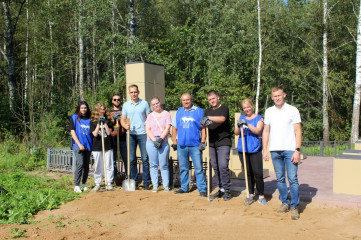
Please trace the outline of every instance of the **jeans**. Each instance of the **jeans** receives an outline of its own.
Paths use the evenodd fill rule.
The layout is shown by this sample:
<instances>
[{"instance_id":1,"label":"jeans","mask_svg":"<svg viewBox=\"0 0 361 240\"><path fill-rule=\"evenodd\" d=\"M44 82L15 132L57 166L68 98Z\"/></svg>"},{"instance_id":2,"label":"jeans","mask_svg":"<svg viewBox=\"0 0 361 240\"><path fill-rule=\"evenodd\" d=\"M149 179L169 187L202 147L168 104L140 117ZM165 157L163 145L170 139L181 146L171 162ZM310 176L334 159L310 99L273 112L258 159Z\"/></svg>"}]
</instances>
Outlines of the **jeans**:
<instances>
[{"instance_id":1,"label":"jeans","mask_svg":"<svg viewBox=\"0 0 361 240\"><path fill-rule=\"evenodd\" d=\"M189 157L191 157L193 164L195 172L196 180L196 184L199 192L206 192L206 184L205 177L202 166L202 154L198 147L199 146L182 146L178 145L177 148L177 155L179 164L181 184L181 189L184 191L188 191L189 181L190 181L189 174Z\"/></svg>"},{"instance_id":2,"label":"jeans","mask_svg":"<svg viewBox=\"0 0 361 240\"><path fill-rule=\"evenodd\" d=\"M254 185L256 184L258 195L264 195L264 190L263 169L263 164L262 153L263 152L259 151L255 153L245 153L247 167L247 171L248 189L250 194L254 194ZM243 168L244 166L243 154L242 152L238 152L242 165Z\"/></svg>"},{"instance_id":3,"label":"jeans","mask_svg":"<svg viewBox=\"0 0 361 240\"><path fill-rule=\"evenodd\" d=\"M297 176L298 164L294 164L291 161L294 151L271 151L271 156L275 171L277 179L277 186L279 191L280 197L282 204L286 204L298 208L299 202L300 202L298 177ZM288 190L287 185L285 179L285 170L287 170L287 176L289 183L290 187L291 205L288 197Z\"/></svg>"},{"instance_id":4,"label":"jeans","mask_svg":"<svg viewBox=\"0 0 361 240\"><path fill-rule=\"evenodd\" d=\"M74 150L75 152L75 163L74 180L75 186L79 186L81 180L82 184L85 184L87 180L89 171L89 165L91 153L90 151L82 151Z\"/></svg>"},{"instance_id":5,"label":"jeans","mask_svg":"<svg viewBox=\"0 0 361 240\"><path fill-rule=\"evenodd\" d=\"M218 186L220 190L222 189L226 191L230 191L230 179L229 166L228 168L230 157L230 146L220 146L218 147L209 147L209 149L210 161L213 168L217 177L218 182Z\"/></svg>"},{"instance_id":6,"label":"jeans","mask_svg":"<svg viewBox=\"0 0 361 240\"><path fill-rule=\"evenodd\" d=\"M121 157L122 157L125 169L125 172L127 172L127 146L126 141L119 140L119 148ZM117 142L116 138L117 137L113 138L113 145L112 143L113 148L114 170L114 177L116 177L118 173L116 162L117 162L118 149L117 148Z\"/></svg>"},{"instance_id":7,"label":"jeans","mask_svg":"<svg viewBox=\"0 0 361 240\"><path fill-rule=\"evenodd\" d=\"M134 180L135 180L137 186L139 184L138 181L137 161L136 156L136 146L138 145L140 149L141 155L143 174L143 184L145 185L149 185L150 183L149 163L146 148L146 138L147 138L146 134L134 135L136 134L130 134L129 146L130 158L130 178Z\"/></svg>"},{"instance_id":8,"label":"jeans","mask_svg":"<svg viewBox=\"0 0 361 240\"><path fill-rule=\"evenodd\" d=\"M163 187L169 187L169 174L168 161L170 148L168 143L163 141L160 149L156 149L153 143L153 141L149 140L147 140L146 144L146 148L148 153L150 166L150 173L153 186L154 187L158 187L158 165L160 166L160 170L163 184Z\"/></svg>"}]
</instances>

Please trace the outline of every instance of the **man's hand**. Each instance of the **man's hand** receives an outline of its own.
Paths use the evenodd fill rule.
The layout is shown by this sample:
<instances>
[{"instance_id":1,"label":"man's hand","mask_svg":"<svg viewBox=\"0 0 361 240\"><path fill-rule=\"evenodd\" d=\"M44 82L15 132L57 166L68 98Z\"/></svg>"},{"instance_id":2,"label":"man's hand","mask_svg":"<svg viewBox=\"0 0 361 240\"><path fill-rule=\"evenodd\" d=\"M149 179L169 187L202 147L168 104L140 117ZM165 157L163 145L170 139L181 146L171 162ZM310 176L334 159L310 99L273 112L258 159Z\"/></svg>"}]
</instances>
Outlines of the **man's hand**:
<instances>
[{"instance_id":1,"label":"man's hand","mask_svg":"<svg viewBox=\"0 0 361 240\"><path fill-rule=\"evenodd\" d=\"M300 152L296 150L296 152L295 150L291 160L293 163L293 164L297 165L299 163L300 159Z\"/></svg>"},{"instance_id":2,"label":"man's hand","mask_svg":"<svg viewBox=\"0 0 361 240\"><path fill-rule=\"evenodd\" d=\"M199 150L202 151L206 149L206 143L205 142L201 142L199 146Z\"/></svg>"},{"instance_id":3,"label":"man's hand","mask_svg":"<svg viewBox=\"0 0 361 240\"><path fill-rule=\"evenodd\" d=\"M245 119L239 119L237 123L237 126L240 128L244 126L242 125L248 126L248 124Z\"/></svg>"},{"instance_id":4,"label":"man's hand","mask_svg":"<svg viewBox=\"0 0 361 240\"><path fill-rule=\"evenodd\" d=\"M172 144L171 146L175 152L176 150L177 152L177 145L176 144Z\"/></svg>"},{"instance_id":5,"label":"man's hand","mask_svg":"<svg viewBox=\"0 0 361 240\"><path fill-rule=\"evenodd\" d=\"M99 126L102 122L104 125L106 118L104 116L100 116L98 120L98 121Z\"/></svg>"},{"instance_id":6,"label":"man's hand","mask_svg":"<svg viewBox=\"0 0 361 240\"><path fill-rule=\"evenodd\" d=\"M267 150L263 150L263 160L265 161L269 161L269 158Z\"/></svg>"},{"instance_id":7,"label":"man's hand","mask_svg":"<svg viewBox=\"0 0 361 240\"><path fill-rule=\"evenodd\" d=\"M200 122L201 125L206 127L212 124L213 122L206 116L202 118Z\"/></svg>"},{"instance_id":8,"label":"man's hand","mask_svg":"<svg viewBox=\"0 0 361 240\"><path fill-rule=\"evenodd\" d=\"M115 120L119 120L119 122L121 118L121 114L120 113L116 113L114 114L113 115L113 119Z\"/></svg>"}]
</instances>

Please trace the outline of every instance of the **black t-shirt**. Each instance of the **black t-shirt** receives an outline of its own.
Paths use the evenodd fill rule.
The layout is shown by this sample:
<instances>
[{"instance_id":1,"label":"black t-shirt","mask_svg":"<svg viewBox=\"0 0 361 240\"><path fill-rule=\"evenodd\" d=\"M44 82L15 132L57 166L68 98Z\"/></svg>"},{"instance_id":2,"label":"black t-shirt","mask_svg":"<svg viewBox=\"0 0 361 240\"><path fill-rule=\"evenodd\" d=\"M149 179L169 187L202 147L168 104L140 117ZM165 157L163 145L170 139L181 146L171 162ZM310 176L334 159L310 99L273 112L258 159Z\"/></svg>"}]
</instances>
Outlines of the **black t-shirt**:
<instances>
[{"instance_id":1,"label":"black t-shirt","mask_svg":"<svg viewBox=\"0 0 361 240\"><path fill-rule=\"evenodd\" d=\"M229 109L226 105L221 105L220 107L216 109L210 108L206 109L203 116L224 116L226 119L226 121L222 123L212 123L212 124L208 126L209 130L209 135L210 147L228 146L232 146L230 128L231 130L231 127L229 117Z\"/></svg>"},{"instance_id":2,"label":"black t-shirt","mask_svg":"<svg viewBox=\"0 0 361 240\"><path fill-rule=\"evenodd\" d=\"M112 149L112 140L110 135L107 135L105 129L102 130L104 131L99 130L99 132L98 136L93 138L93 143L92 150L95 151L102 151L102 144L101 135L103 131L104 137L104 145L105 151ZM97 123L97 122L90 121L90 132L92 132L96 129ZM111 121L107 120L106 121L106 122L109 128L113 129L113 124Z\"/></svg>"}]
</instances>

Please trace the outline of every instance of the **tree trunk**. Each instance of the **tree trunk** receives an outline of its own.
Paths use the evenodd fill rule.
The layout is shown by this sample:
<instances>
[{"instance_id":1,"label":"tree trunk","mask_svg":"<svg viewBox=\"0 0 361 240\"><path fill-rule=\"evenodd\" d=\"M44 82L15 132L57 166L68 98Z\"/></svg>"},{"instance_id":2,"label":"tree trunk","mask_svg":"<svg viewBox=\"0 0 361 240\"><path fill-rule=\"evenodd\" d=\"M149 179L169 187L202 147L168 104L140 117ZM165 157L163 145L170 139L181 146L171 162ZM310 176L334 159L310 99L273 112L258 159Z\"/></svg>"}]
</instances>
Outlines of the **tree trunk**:
<instances>
[{"instance_id":1,"label":"tree trunk","mask_svg":"<svg viewBox=\"0 0 361 240\"><path fill-rule=\"evenodd\" d=\"M53 37L52 26L53 24L51 20L51 15L49 18L49 27L50 41L51 47L50 45L51 50L50 57L51 79L50 96L50 104L54 103L53 102L53 94L54 78L54 74L53 57ZM50 1L48 0L49 9L51 8L50 3Z\"/></svg>"},{"instance_id":2,"label":"tree trunk","mask_svg":"<svg viewBox=\"0 0 361 240\"><path fill-rule=\"evenodd\" d=\"M352 119L351 136L351 142L354 143L358 140L359 136L359 130L360 110L360 106L361 84L361 0L360 1L357 29L357 39L356 48L357 46L356 53L356 72L355 89L353 107Z\"/></svg>"},{"instance_id":3,"label":"tree trunk","mask_svg":"<svg viewBox=\"0 0 361 240\"><path fill-rule=\"evenodd\" d=\"M129 39L128 43L130 48L132 48L132 44L133 46L135 42L136 30L135 16L134 9L134 0L129 0L129 15L130 13L129 24L130 28L129 35ZM135 56L132 54L133 55L129 56L129 62L134 62L135 60Z\"/></svg>"},{"instance_id":4,"label":"tree trunk","mask_svg":"<svg viewBox=\"0 0 361 240\"><path fill-rule=\"evenodd\" d=\"M15 66L14 47L13 40L14 34L13 30L12 19L9 6L8 5L4 0L2 3L4 10L5 15L6 31L5 39L6 43L6 54L8 65L8 76L9 98L10 109L15 110L14 108L17 97L16 90L17 84L15 76Z\"/></svg>"},{"instance_id":5,"label":"tree trunk","mask_svg":"<svg viewBox=\"0 0 361 240\"><path fill-rule=\"evenodd\" d=\"M255 109L255 113L258 114L259 106L259 98L260 90L261 74L262 56L262 47L261 28L261 13L260 0L257 0L258 18L258 30L259 48L259 57L257 73L257 83L256 98L255 105L256 105Z\"/></svg>"},{"instance_id":6,"label":"tree trunk","mask_svg":"<svg viewBox=\"0 0 361 240\"><path fill-rule=\"evenodd\" d=\"M84 94L84 70L83 72L84 65L83 60L84 62L84 50L83 37L82 22L83 18L82 13L83 15L82 7L83 9L83 4L82 0L79 1L80 12L79 16L78 25L79 25L78 30L79 58L79 66L78 64L79 70L79 96L82 101L83 101L85 97Z\"/></svg>"},{"instance_id":7,"label":"tree trunk","mask_svg":"<svg viewBox=\"0 0 361 240\"><path fill-rule=\"evenodd\" d=\"M323 119L323 140L325 143L329 142L330 138L329 128L328 113L328 81L328 50L327 43L328 45L327 34L327 14L328 16L327 0L323 0L323 72L322 76L323 80L323 103L322 107Z\"/></svg>"},{"instance_id":8,"label":"tree trunk","mask_svg":"<svg viewBox=\"0 0 361 240\"><path fill-rule=\"evenodd\" d=\"M113 38L112 43L112 49L113 47L112 56L112 67L113 83L117 82L116 81L116 64L114 51L115 47L115 43ZM115 33L115 9L114 4L113 2L111 23L111 29L114 36Z\"/></svg>"}]
</instances>

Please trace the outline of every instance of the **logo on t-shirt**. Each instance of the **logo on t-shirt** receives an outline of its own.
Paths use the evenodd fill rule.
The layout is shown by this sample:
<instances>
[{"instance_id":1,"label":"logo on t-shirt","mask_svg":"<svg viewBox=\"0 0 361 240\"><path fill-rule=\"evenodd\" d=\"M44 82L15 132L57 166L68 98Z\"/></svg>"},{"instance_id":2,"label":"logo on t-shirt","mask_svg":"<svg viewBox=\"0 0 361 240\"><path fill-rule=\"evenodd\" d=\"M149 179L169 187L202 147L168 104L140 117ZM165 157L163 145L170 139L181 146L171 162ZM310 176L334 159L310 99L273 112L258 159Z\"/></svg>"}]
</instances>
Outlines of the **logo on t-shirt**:
<instances>
[{"instance_id":1,"label":"logo on t-shirt","mask_svg":"<svg viewBox=\"0 0 361 240\"><path fill-rule=\"evenodd\" d=\"M89 132L90 128L90 126L89 125L81 124L80 125L80 130L82 135L86 135L87 136Z\"/></svg>"},{"instance_id":2,"label":"logo on t-shirt","mask_svg":"<svg viewBox=\"0 0 361 240\"><path fill-rule=\"evenodd\" d=\"M183 117L181 118L182 122L182 127L185 128L189 128L193 121L194 123L195 119L191 117Z\"/></svg>"},{"instance_id":3,"label":"logo on t-shirt","mask_svg":"<svg viewBox=\"0 0 361 240\"><path fill-rule=\"evenodd\" d=\"M105 127L103 124L103 128L99 130L99 133L98 133L101 137L103 135L104 138L108 137L107 136L106 129L105 131Z\"/></svg>"}]
</instances>

